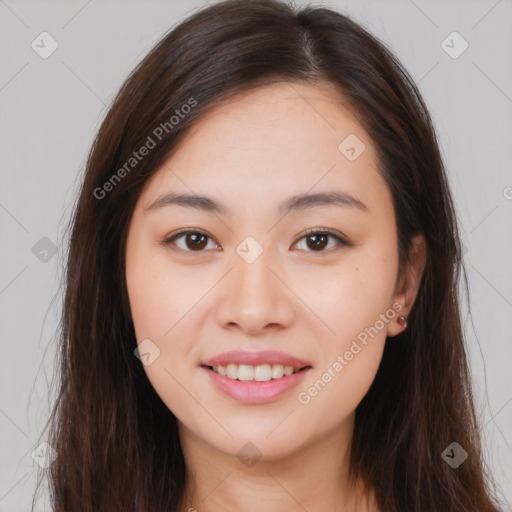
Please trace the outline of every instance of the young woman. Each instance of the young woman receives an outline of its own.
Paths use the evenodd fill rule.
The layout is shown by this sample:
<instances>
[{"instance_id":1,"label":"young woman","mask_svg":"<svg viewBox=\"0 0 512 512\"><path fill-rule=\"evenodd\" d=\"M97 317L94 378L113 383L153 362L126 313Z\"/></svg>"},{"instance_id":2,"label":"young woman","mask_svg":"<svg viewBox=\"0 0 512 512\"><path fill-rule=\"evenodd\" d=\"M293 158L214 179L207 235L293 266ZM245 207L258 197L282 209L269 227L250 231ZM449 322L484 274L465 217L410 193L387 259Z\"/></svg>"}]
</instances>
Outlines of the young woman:
<instances>
[{"instance_id":1,"label":"young woman","mask_svg":"<svg viewBox=\"0 0 512 512\"><path fill-rule=\"evenodd\" d=\"M54 511L236 511L489 512L497 510L482 458L459 311L458 282L464 277L456 217L431 118L413 81L388 48L346 16L325 8L296 8L273 0L219 2L195 14L166 35L132 73L119 92L94 141L72 223L59 363L59 395L49 423L49 442L59 456L48 469Z\"/></svg>"}]
</instances>

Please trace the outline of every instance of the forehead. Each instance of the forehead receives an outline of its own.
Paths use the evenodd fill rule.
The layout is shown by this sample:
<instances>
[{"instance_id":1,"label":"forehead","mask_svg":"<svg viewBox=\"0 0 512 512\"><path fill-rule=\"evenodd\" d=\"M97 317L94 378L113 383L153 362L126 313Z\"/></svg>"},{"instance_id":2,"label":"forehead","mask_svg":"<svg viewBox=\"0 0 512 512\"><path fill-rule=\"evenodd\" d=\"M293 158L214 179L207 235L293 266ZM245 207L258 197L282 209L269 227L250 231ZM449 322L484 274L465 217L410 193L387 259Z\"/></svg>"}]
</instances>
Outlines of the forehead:
<instances>
[{"instance_id":1,"label":"forehead","mask_svg":"<svg viewBox=\"0 0 512 512\"><path fill-rule=\"evenodd\" d=\"M340 188L364 201L375 202L372 194L385 193L386 186L377 169L376 151L369 137L333 85L310 85L287 82L280 83L261 87L230 99L207 114L193 126L183 144L151 179L146 192L154 200L156 194L169 191L214 195L235 209L254 208L256 202L269 203L274 196L288 196L309 191L323 191ZM356 159L348 158L343 152L349 144L357 150Z\"/></svg>"},{"instance_id":2,"label":"forehead","mask_svg":"<svg viewBox=\"0 0 512 512\"><path fill-rule=\"evenodd\" d=\"M300 159L309 154L317 156L319 151L337 154L340 137L356 132L363 138L368 138L339 93L333 86L325 84L316 85L288 82L280 82L265 87L261 87L230 99L203 117L190 131L190 139L197 139L188 146L193 146L198 143L204 144L209 143L209 149L217 148L216 153L224 152L226 157L237 158L240 154L251 150L263 158L265 152L281 153L282 157L295 158Z\"/></svg>"}]
</instances>

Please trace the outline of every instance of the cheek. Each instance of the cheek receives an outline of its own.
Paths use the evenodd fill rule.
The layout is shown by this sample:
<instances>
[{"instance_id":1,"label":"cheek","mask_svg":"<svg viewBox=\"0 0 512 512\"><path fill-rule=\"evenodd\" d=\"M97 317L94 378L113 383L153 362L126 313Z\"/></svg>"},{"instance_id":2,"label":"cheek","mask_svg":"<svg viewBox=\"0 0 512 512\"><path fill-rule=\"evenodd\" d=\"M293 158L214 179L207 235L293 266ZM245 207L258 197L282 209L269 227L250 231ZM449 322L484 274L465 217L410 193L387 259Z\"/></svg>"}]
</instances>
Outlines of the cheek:
<instances>
[{"instance_id":1,"label":"cheek","mask_svg":"<svg viewBox=\"0 0 512 512\"><path fill-rule=\"evenodd\" d=\"M353 251L340 265L305 275L301 280L302 296L311 310L315 311L328 329L337 349L341 349L361 332L372 326L390 309L397 267L396 261L397 255L393 248L380 247L380 251L374 246L363 251ZM377 328L382 328L379 321ZM327 334L324 339L330 340Z\"/></svg>"},{"instance_id":2,"label":"cheek","mask_svg":"<svg viewBox=\"0 0 512 512\"><path fill-rule=\"evenodd\" d=\"M383 245L378 248L374 246L365 251L359 251L345 261L343 265L331 271L329 279L310 279L309 286L316 286L315 293L310 294L311 309L316 312L326 326L325 335L317 338L321 345L319 368L309 386L319 383L315 389L311 389L311 395L303 386L303 390L307 393L305 400L315 397L316 404L315 409L320 410L335 402L340 403L339 417L354 409L370 387L381 360L388 326L396 316L391 302L397 267L396 259L397 255L393 247ZM337 396L344 396L343 400L339 402Z\"/></svg>"},{"instance_id":3,"label":"cheek","mask_svg":"<svg viewBox=\"0 0 512 512\"><path fill-rule=\"evenodd\" d=\"M318 299L318 306L324 305L323 310L319 315L329 327L325 335L317 337L319 363L310 379L302 385L297 394L297 400L302 411L303 428L316 430L321 423L323 431L335 428L352 414L371 386L380 363L385 343L388 322L393 320L394 310L390 309L389 298L392 292L393 279L387 278L385 274L366 269L361 261L361 265L350 270L338 271Z\"/></svg>"},{"instance_id":4,"label":"cheek","mask_svg":"<svg viewBox=\"0 0 512 512\"><path fill-rule=\"evenodd\" d=\"M187 381L190 377L191 365L195 367L198 356L196 352L194 330L197 330L197 314L193 313L200 308L199 299L208 288L202 280L194 279L191 273L170 265L162 253L150 248L144 248L143 244L132 243L127 245L126 276L129 300L136 338L139 345L144 342L151 355L151 363L144 365L144 369L154 389L170 410L182 412L190 408L190 397L179 384Z\"/></svg>"},{"instance_id":5,"label":"cheek","mask_svg":"<svg viewBox=\"0 0 512 512\"><path fill-rule=\"evenodd\" d=\"M160 278L155 268L146 261L146 266L140 263L145 260L134 255L130 263L127 262L127 286L132 316L138 341L140 342L143 338L151 338L161 336L169 327L170 318L166 318L165 310L166 312L171 304L166 303L172 300L173 294L171 293L164 294L162 291L166 289L166 285L173 285L167 282L169 277L164 277Z\"/></svg>"},{"instance_id":6,"label":"cheek","mask_svg":"<svg viewBox=\"0 0 512 512\"><path fill-rule=\"evenodd\" d=\"M178 320L182 316L181 309L182 302L176 292L176 283L169 272L164 272L149 252L144 253L143 249L135 249L127 256L126 272L127 286L132 317L140 354L149 353L149 361L143 364L143 368L154 390L171 411L182 410L186 405L186 399L182 396L178 383L184 381L180 371L184 366L175 362L183 361L186 348L183 344L172 343L172 337L181 325L181 322L173 329Z\"/></svg>"},{"instance_id":7,"label":"cheek","mask_svg":"<svg viewBox=\"0 0 512 512\"><path fill-rule=\"evenodd\" d=\"M140 248L135 248L127 255L126 276L129 299L133 320L138 340L145 337L153 337L162 341L171 336L170 330L185 316L199 296L199 291L204 292L204 288L189 275L187 276L177 267L170 266L168 261L158 251Z\"/></svg>"}]
</instances>

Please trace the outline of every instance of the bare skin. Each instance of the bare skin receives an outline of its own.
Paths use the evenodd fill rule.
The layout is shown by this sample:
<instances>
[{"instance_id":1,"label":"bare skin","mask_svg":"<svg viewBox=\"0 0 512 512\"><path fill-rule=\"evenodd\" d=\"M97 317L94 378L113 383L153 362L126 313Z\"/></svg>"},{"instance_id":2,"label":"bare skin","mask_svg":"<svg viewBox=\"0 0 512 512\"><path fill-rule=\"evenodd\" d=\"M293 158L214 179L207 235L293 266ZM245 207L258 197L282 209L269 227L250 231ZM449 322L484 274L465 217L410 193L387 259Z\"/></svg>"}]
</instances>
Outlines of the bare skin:
<instances>
[{"instance_id":1,"label":"bare skin","mask_svg":"<svg viewBox=\"0 0 512 512\"><path fill-rule=\"evenodd\" d=\"M425 263L424 238L415 238L416 250L403 280L397 281L398 255L396 224L391 195L377 168L376 151L367 133L329 87L281 83L254 90L211 112L195 126L187 140L146 185L134 211L127 240L126 273L130 303L138 344L148 337L161 353L145 370L158 395L179 420L180 438L187 466L188 485L180 510L204 512L233 511L377 511L370 489L348 479L348 460L356 407L368 391L381 360L386 337L393 337L405 328L397 321L399 315L407 316L414 302ZM232 349L282 351L309 362L312 368L300 385L266 404L247 404L231 398L215 388L201 362L208 358ZM293 194L343 191L366 206L328 204L281 214L278 207ZM167 192L206 195L231 209L231 216L172 204L148 210L152 203ZM351 133L365 144L365 150L351 162L338 146ZM203 248L197 249L186 232L166 245L163 241L181 228L195 228L207 233ZM264 252L249 264L236 250L250 236ZM304 236L308 228L324 228L342 236L351 245L344 245L333 236ZM355 351L353 341L371 325L379 330ZM243 447L254 455L255 463L248 466L238 454ZM320 379L325 385L316 393L308 391ZM334 365L340 355L346 364Z\"/></svg>"}]
</instances>

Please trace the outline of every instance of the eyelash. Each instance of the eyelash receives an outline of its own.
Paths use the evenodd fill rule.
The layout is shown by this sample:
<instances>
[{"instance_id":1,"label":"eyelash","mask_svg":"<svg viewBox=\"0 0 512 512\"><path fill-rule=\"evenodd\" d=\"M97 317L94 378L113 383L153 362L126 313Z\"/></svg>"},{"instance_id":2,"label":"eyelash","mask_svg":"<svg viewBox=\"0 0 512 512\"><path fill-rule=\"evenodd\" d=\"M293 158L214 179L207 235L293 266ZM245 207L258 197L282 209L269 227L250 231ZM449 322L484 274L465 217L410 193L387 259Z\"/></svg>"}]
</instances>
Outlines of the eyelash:
<instances>
[{"instance_id":1,"label":"eyelash","mask_svg":"<svg viewBox=\"0 0 512 512\"><path fill-rule=\"evenodd\" d=\"M345 247L349 247L353 245L337 233L329 229L323 228L312 228L301 234L296 243L301 240L315 234L324 234L335 238L339 243L338 249ZM193 233L196 234L203 235L213 240L213 238L206 232L197 228L184 228L172 234L163 240L162 244L168 246L174 243L174 241L180 238L184 235ZM333 248L325 250L317 251L306 250L306 252L315 253L315 252L319 253L330 252ZM180 250L184 252L196 253L205 252L205 250L192 251L178 248L177 250Z\"/></svg>"}]
</instances>

